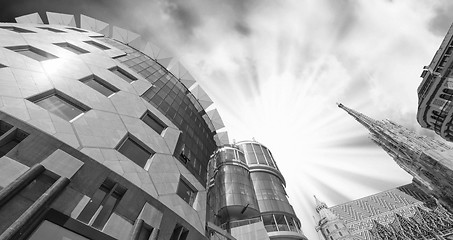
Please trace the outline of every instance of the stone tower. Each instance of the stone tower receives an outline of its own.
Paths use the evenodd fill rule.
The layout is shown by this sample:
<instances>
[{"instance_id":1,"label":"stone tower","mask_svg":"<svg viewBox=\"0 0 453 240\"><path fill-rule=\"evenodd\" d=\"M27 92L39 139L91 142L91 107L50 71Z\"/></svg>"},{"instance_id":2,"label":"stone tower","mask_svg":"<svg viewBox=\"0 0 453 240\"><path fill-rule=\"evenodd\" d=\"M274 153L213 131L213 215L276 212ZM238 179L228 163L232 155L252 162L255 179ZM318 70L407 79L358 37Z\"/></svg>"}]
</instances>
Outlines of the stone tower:
<instances>
[{"instance_id":1,"label":"stone tower","mask_svg":"<svg viewBox=\"0 0 453 240\"><path fill-rule=\"evenodd\" d=\"M330 210L325 203L319 200L314 196L316 203L316 210L319 215L320 219L316 228L317 231L321 231L321 233L326 240L351 240L353 239L348 229L341 219Z\"/></svg>"}]
</instances>

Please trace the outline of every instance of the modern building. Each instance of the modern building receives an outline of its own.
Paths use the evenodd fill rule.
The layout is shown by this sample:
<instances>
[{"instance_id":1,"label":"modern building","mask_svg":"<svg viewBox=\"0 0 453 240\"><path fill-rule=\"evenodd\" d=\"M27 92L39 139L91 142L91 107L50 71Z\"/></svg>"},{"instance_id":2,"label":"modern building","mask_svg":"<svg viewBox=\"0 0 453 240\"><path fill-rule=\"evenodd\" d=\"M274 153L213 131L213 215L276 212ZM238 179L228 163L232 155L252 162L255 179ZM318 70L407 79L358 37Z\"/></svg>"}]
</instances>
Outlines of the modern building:
<instances>
[{"instance_id":1,"label":"modern building","mask_svg":"<svg viewBox=\"0 0 453 240\"><path fill-rule=\"evenodd\" d=\"M418 105L417 120L422 127L433 130L440 136L448 141L453 141L453 126L452 122L453 116L452 106L453 94L453 82L451 79L452 73L453 59L451 56L453 52L453 25L452 25L446 35L429 66L425 66L421 75L423 79L417 91L418 93Z\"/></svg>"},{"instance_id":2,"label":"modern building","mask_svg":"<svg viewBox=\"0 0 453 240\"><path fill-rule=\"evenodd\" d=\"M327 240L347 239L453 239L452 190L452 179L453 173L451 169L452 163L452 147L438 140L416 134L408 129L389 120L377 121L363 114L346 107L342 104L337 105L344 110L370 131L371 139L388 153L400 167L413 176L413 183L329 208L326 204L316 199L316 210L319 214L320 219L318 223L317 229Z\"/></svg>"},{"instance_id":3,"label":"modern building","mask_svg":"<svg viewBox=\"0 0 453 240\"><path fill-rule=\"evenodd\" d=\"M453 239L453 215L436 202L413 184L409 184L386 191L328 208L326 204L316 199L316 209L320 219L316 228L326 240L381 240L426 239Z\"/></svg>"},{"instance_id":4,"label":"modern building","mask_svg":"<svg viewBox=\"0 0 453 240\"><path fill-rule=\"evenodd\" d=\"M45 25L37 13L16 18L18 23L0 23L0 239L43 239L100 240L127 239L192 240L207 239L207 170L210 157L217 147L229 142L226 133L218 132L223 126L217 110L207 110L212 102L186 69L165 51L146 41L136 34L83 15L78 25L72 15L47 12L49 23Z\"/></svg>"},{"instance_id":5,"label":"modern building","mask_svg":"<svg viewBox=\"0 0 453 240\"><path fill-rule=\"evenodd\" d=\"M301 230L300 222L288 200L285 189L286 181L279 170L270 150L262 144L255 141L244 141L222 146L214 153L209 164L208 217L209 221L219 226L234 238L240 240L252 239L261 240L270 239L275 240L298 239L303 240L307 239ZM220 239L217 233L211 233L211 239Z\"/></svg>"}]
</instances>

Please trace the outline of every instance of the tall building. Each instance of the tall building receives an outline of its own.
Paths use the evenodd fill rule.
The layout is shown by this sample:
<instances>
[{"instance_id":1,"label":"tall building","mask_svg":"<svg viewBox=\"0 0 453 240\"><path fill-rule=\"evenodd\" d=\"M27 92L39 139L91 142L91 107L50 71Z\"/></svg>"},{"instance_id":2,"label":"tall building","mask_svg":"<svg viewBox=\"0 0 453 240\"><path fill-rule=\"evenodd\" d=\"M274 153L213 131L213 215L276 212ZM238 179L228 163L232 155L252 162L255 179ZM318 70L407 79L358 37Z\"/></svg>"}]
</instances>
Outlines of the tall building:
<instances>
[{"instance_id":1,"label":"tall building","mask_svg":"<svg viewBox=\"0 0 453 240\"><path fill-rule=\"evenodd\" d=\"M219 226L237 240L254 239L258 240L273 239L277 240L294 239L307 240L300 228L300 222L288 200L285 188L285 180L278 168L272 154L267 147L255 141L244 141L231 145L225 145L219 148L213 155L209 164L208 219L213 223ZM218 239L216 234L211 234L211 239Z\"/></svg>"},{"instance_id":2,"label":"tall building","mask_svg":"<svg viewBox=\"0 0 453 240\"><path fill-rule=\"evenodd\" d=\"M453 215L445 209L413 184L409 184L397 188L381 192L376 194L328 208L326 204L316 199L316 208L320 219L316 228L326 240L384 240L427 239L453 239Z\"/></svg>"},{"instance_id":3,"label":"tall building","mask_svg":"<svg viewBox=\"0 0 453 240\"><path fill-rule=\"evenodd\" d=\"M453 74L452 69L453 63L453 59L451 56L453 52L453 25L452 25L446 35L429 66L425 66L421 75L423 79L417 91L418 93L418 105L417 120L422 127L433 130L440 136L448 141L453 141L453 126L452 122L453 116L452 106L453 94L453 81L450 79Z\"/></svg>"},{"instance_id":4,"label":"tall building","mask_svg":"<svg viewBox=\"0 0 453 240\"><path fill-rule=\"evenodd\" d=\"M337 105L344 110L370 131L371 139L391 156L399 166L413 176L413 183L329 208L326 204L316 199L316 208L320 219L316 228L327 240L346 239L374 239L378 240L391 239L453 239L453 220L451 200L452 195L451 186L451 160L452 148L441 141L418 135L404 127L388 120L378 121L351 109L341 104ZM447 206L450 211L442 207Z\"/></svg>"},{"instance_id":5,"label":"tall building","mask_svg":"<svg viewBox=\"0 0 453 240\"><path fill-rule=\"evenodd\" d=\"M452 164L453 148L441 141L424 136L419 135L412 131L404 127L389 120L379 121L373 119L363 114L348 108L341 104L337 105L344 110L370 131L371 139L391 156L400 167L413 176L413 182L427 194L432 195L451 211L453 211L453 168Z\"/></svg>"},{"instance_id":6,"label":"tall building","mask_svg":"<svg viewBox=\"0 0 453 240\"><path fill-rule=\"evenodd\" d=\"M165 51L146 41L136 34L83 15L78 29L74 16L65 14L47 13L49 25L43 23L38 13L17 17L17 23L0 23L0 239L65 239L78 240L87 239L100 240L127 239L192 240L207 239L206 229L207 169L211 154L223 143L227 143L226 134L217 132L223 125L217 110L206 111L212 102L186 69Z\"/></svg>"}]
</instances>

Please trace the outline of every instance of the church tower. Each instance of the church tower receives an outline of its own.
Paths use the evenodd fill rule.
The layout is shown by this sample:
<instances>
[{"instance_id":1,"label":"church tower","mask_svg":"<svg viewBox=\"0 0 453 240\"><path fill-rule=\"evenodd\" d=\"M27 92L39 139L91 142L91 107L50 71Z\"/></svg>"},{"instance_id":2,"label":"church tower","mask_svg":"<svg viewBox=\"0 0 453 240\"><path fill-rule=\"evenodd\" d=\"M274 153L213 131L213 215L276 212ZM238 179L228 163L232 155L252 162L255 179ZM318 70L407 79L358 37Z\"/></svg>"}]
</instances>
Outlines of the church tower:
<instances>
[{"instance_id":1,"label":"church tower","mask_svg":"<svg viewBox=\"0 0 453 240\"><path fill-rule=\"evenodd\" d=\"M321 231L321 233L326 240L351 240L353 239L348 229L341 219L330 210L328 209L327 205L323 202L319 200L314 196L316 203L316 210L319 215L320 219L316 228L317 231Z\"/></svg>"}]
</instances>

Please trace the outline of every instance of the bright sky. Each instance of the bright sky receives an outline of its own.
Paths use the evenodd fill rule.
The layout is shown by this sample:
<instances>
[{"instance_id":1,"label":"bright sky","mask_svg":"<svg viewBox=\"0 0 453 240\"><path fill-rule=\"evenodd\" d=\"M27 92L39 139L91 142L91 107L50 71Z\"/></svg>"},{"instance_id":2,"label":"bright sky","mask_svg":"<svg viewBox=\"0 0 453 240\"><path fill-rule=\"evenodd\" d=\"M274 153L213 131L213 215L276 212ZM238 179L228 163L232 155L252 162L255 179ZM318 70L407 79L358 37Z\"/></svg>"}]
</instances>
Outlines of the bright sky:
<instances>
[{"instance_id":1,"label":"bright sky","mask_svg":"<svg viewBox=\"0 0 453 240\"><path fill-rule=\"evenodd\" d=\"M417 103L416 89L421 81L420 75L424 65L428 65L452 21L453 2L449 0L293 0L278 1L264 0L212 0L128 1L114 0L65 2L42 0L31 3L18 1L3 9L14 16L45 10L76 14L82 13L147 36L157 44L175 53L213 100L223 119L231 139L245 140L253 137L271 150L287 182L287 192L298 216L302 220L303 230L309 239L316 240L318 236L314 229L314 194L331 206L409 183L412 178L398 167L388 155L369 140L367 131L334 103L339 102L377 119L388 118L427 135L431 132L420 130L415 118Z\"/></svg>"}]
</instances>

